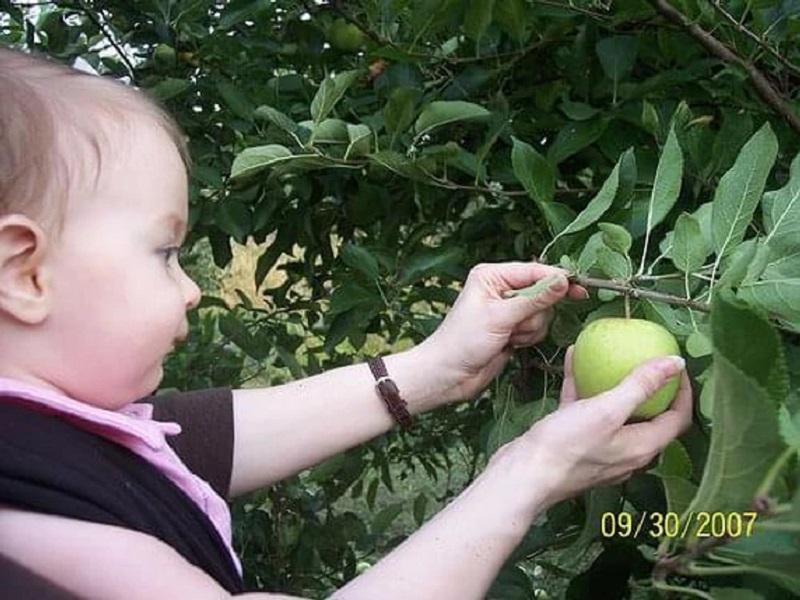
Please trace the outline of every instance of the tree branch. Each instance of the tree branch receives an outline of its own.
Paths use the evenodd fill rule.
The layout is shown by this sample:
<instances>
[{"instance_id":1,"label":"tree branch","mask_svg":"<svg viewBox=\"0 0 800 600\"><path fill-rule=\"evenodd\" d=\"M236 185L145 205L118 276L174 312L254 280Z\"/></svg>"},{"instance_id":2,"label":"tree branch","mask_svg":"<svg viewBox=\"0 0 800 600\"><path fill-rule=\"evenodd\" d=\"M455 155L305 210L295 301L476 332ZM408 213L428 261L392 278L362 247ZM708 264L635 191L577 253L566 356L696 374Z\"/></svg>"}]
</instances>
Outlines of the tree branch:
<instances>
[{"instance_id":1,"label":"tree branch","mask_svg":"<svg viewBox=\"0 0 800 600\"><path fill-rule=\"evenodd\" d=\"M675 305L682 306L703 312L710 313L710 305L684 298L660 292L638 288L618 282L589 277L579 276L569 276L570 281L584 287L591 287L616 291L630 296L637 299L650 299L664 303Z\"/></svg>"},{"instance_id":2,"label":"tree branch","mask_svg":"<svg viewBox=\"0 0 800 600\"><path fill-rule=\"evenodd\" d=\"M667 19L682 26L693 37L712 54L724 61L738 65L746 71L756 91L763 101L784 119L794 131L800 134L800 119L762 73L750 63L746 61L713 36L676 9L666 0L648 0L653 7Z\"/></svg>"}]
</instances>

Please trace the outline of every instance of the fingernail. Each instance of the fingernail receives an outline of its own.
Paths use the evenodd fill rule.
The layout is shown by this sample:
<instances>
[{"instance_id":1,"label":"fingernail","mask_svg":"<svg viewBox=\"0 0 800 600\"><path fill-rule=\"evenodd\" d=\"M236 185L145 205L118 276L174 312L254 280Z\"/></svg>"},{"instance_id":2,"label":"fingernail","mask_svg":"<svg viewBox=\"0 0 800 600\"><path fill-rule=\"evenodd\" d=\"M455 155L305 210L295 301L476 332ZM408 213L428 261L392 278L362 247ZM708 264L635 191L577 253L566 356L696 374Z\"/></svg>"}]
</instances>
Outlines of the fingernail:
<instances>
[{"instance_id":1,"label":"fingernail","mask_svg":"<svg viewBox=\"0 0 800 600\"><path fill-rule=\"evenodd\" d=\"M581 295L583 299L589 299L590 295L588 291L584 288L583 287Z\"/></svg>"},{"instance_id":2,"label":"fingernail","mask_svg":"<svg viewBox=\"0 0 800 600\"><path fill-rule=\"evenodd\" d=\"M669 356L669 359L673 361L674 365L676 366L679 371L684 369L685 367L685 361L683 357L675 355L671 355L673 356Z\"/></svg>"}]
</instances>

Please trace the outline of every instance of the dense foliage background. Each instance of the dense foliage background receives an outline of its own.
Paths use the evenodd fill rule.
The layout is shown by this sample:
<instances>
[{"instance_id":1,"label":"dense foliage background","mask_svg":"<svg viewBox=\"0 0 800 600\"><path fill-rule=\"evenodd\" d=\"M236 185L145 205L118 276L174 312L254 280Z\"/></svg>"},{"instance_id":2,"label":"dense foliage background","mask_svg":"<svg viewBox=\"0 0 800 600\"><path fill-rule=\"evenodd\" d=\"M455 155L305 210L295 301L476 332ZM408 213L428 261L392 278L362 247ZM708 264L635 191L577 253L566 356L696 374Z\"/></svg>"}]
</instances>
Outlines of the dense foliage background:
<instances>
[{"instance_id":1,"label":"dense foliage background","mask_svg":"<svg viewBox=\"0 0 800 600\"><path fill-rule=\"evenodd\" d=\"M522 351L479 399L423 416L414 432L392 432L234 504L236 542L251 585L320 599L383 556L466 484L494 450L555 408L562 354L584 323L599 317L628 315L655 320L671 330L684 347L698 399L694 426L649 467L621 486L597 489L553 507L533 528L499 575L489 597L646 598L783 598L800 596L800 502L797 459L800 444L800 205L800 1L624 0L618 2L549 0L360 0L352 2L206 1L199 0L0 2L0 41L71 63L79 56L99 71L145 89L165 104L188 134L193 158L189 236L182 260L207 294L191 319L191 341L168 362L164 387L276 385L420 341L436 328L473 264L534 258L562 264L594 291L591 302L561 304L547 342ZM264 296L257 302L239 289L236 305L221 300L216 276L231 262L235 245L255 242L259 251L248 276ZM750 536L700 537L688 514L715 510L727 515L750 509L759 514ZM606 511L640 516L669 511L683 516L677 530L659 537L620 524L614 536L603 535L601 514ZM279 269L283 283L264 289L263 282Z\"/></svg>"}]
</instances>

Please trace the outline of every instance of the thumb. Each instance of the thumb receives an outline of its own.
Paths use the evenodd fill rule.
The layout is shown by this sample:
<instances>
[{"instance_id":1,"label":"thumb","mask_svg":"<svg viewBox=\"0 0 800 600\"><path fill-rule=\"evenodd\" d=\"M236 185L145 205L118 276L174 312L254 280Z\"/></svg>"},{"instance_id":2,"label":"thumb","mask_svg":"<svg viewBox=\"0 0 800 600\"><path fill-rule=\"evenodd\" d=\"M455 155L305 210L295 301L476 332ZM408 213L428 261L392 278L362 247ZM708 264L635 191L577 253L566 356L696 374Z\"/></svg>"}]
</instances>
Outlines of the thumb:
<instances>
[{"instance_id":1,"label":"thumb","mask_svg":"<svg viewBox=\"0 0 800 600\"><path fill-rule=\"evenodd\" d=\"M681 356L666 356L652 359L638 366L632 371L614 388L600 395L606 397L610 409L620 424L624 423L639 405L659 390L672 377L678 374L684 369L685 361Z\"/></svg>"},{"instance_id":2,"label":"thumb","mask_svg":"<svg viewBox=\"0 0 800 600\"><path fill-rule=\"evenodd\" d=\"M553 273L526 288L505 294L508 300L509 319L517 323L529 317L534 313L543 311L562 299L568 289L568 280L562 273Z\"/></svg>"}]
</instances>

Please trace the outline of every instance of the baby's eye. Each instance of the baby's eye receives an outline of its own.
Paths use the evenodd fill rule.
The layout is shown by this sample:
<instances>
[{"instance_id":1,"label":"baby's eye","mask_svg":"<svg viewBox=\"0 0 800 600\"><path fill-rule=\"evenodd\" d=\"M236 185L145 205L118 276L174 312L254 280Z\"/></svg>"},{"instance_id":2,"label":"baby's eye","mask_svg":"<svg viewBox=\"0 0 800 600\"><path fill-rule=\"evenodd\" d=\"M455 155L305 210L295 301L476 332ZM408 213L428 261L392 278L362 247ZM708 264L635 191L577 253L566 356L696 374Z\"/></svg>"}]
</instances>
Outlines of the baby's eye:
<instances>
[{"instance_id":1,"label":"baby's eye","mask_svg":"<svg viewBox=\"0 0 800 600\"><path fill-rule=\"evenodd\" d=\"M161 252L165 257L166 262L168 262L172 255L178 256L181 248L177 246L172 247L164 248Z\"/></svg>"}]
</instances>

